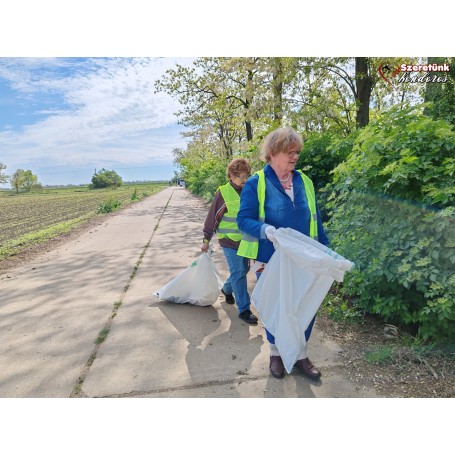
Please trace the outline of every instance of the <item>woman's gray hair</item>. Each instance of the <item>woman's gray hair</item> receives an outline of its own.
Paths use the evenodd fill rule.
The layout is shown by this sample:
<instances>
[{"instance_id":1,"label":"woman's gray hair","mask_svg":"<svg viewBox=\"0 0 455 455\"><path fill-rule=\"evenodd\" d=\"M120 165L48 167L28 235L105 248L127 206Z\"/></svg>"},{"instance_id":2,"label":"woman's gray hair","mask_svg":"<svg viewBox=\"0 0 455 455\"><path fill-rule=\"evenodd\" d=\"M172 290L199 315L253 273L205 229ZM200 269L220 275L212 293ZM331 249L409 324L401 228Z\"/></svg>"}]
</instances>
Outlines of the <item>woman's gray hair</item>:
<instances>
[{"instance_id":1,"label":"woman's gray hair","mask_svg":"<svg viewBox=\"0 0 455 455\"><path fill-rule=\"evenodd\" d=\"M292 127L281 127L269 133L263 140L260 158L266 162L270 162L270 158L281 152L286 152L290 146L297 145L300 149L303 145L303 140L299 133L297 133Z\"/></svg>"}]
</instances>

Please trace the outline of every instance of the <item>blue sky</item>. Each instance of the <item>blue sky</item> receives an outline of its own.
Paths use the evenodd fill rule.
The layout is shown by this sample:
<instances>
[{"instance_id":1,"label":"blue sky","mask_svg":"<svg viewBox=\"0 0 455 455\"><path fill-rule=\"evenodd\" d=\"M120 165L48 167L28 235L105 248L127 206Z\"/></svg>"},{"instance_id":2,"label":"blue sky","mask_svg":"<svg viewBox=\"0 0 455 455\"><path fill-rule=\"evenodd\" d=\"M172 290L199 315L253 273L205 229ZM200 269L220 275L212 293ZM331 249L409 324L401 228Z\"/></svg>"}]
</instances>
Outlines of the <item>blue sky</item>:
<instances>
[{"instance_id":1,"label":"blue sky","mask_svg":"<svg viewBox=\"0 0 455 455\"><path fill-rule=\"evenodd\" d=\"M6 173L11 174L17 169L30 169L43 185L89 183L95 170L103 168L116 170L124 180L142 180L171 179L174 174L172 151L175 147L184 148L186 143L181 134L183 127L177 123L175 112L180 108L174 99L163 93L154 94L154 81L177 63L190 66L193 59L189 57L179 58L120 58L116 57L100 58L11 58L0 58L0 161L7 166Z\"/></svg>"}]
</instances>

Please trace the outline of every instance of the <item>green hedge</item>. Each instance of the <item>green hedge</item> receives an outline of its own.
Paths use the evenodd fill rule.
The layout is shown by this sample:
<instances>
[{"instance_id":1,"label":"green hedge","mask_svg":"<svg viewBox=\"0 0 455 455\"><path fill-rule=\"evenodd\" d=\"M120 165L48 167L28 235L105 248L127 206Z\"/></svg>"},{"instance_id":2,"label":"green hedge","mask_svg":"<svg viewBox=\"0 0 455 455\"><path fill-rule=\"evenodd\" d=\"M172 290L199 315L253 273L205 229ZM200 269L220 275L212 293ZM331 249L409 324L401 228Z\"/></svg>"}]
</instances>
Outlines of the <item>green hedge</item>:
<instances>
[{"instance_id":1,"label":"green hedge","mask_svg":"<svg viewBox=\"0 0 455 455\"><path fill-rule=\"evenodd\" d=\"M203 197L206 200L211 201L218 187L227 182L226 169L228 163L224 163L216 159L211 159L201 162L193 162L187 158L181 161L181 165L184 170L182 175L185 179L187 186L193 193Z\"/></svg>"},{"instance_id":2,"label":"green hedge","mask_svg":"<svg viewBox=\"0 0 455 455\"><path fill-rule=\"evenodd\" d=\"M321 217L324 222L328 220L328 215L326 207L328 195L324 188L333 181L332 171L342 162L343 162L351 151L358 132L356 132L345 138L340 138L329 132L326 133L311 133L305 138L303 150L299 157L296 168L304 171L313 181L317 194L318 206L320 211Z\"/></svg>"},{"instance_id":3,"label":"green hedge","mask_svg":"<svg viewBox=\"0 0 455 455\"><path fill-rule=\"evenodd\" d=\"M349 157L335 169L333 183L329 186L331 190L329 208L331 218L327 226L332 245L339 253L356 263L356 269L346 276L341 292L351 297L360 309L381 316L385 321L408 327L424 339L455 339L455 189L454 185L455 159L455 134L448 123L429 119L415 110L399 111L393 110L363 129L355 141Z\"/></svg>"}]
</instances>

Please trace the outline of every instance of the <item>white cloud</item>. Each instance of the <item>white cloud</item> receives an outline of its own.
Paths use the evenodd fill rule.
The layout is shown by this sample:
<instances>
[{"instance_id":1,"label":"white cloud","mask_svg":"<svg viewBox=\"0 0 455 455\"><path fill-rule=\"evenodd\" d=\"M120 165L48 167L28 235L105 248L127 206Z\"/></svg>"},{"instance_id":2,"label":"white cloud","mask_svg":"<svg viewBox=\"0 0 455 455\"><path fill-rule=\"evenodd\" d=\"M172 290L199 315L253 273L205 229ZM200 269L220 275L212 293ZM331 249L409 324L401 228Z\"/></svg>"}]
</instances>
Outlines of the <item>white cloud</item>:
<instances>
[{"instance_id":1,"label":"white cloud","mask_svg":"<svg viewBox=\"0 0 455 455\"><path fill-rule=\"evenodd\" d=\"M172 163L172 148L184 146L184 141L178 133L177 120L174 114L179 108L176 101L164 93L155 93L154 82L169 68L175 67L176 62L190 66L192 59L126 58L92 59L0 59L0 79L6 79L31 110L40 96L47 95L62 99L62 103L54 106L35 105L35 113L41 113L42 120L23 126L18 130L0 124L0 160L10 168L29 168L28 163L37 163L43 160L64 166L81 166L88 162L116 162L133 165L137 163L156 161Z\"/></svg>"}]
</instances>

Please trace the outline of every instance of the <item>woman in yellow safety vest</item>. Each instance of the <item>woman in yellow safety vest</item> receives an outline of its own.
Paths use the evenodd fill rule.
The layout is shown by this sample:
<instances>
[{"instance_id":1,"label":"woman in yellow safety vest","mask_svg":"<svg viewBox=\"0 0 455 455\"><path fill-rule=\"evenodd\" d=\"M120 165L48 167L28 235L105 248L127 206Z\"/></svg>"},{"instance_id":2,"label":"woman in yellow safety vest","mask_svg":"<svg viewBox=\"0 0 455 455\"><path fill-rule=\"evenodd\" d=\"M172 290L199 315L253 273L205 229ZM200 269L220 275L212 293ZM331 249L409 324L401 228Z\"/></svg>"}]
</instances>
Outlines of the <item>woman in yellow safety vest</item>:
<instances>
[{"instance_id":1,"label":"woman in yellow safety vest","mask_svg":"<svg viewBox=\"0 0 455 455\"><path fill-rule=\"evenodd\" d=\"M249 268L248 259L236 254L242 237L237 225L236 219L240 204L240 194L247 179L250 175L251 169L248 159L236 158L230 162L227 168L227 176L230 181L219 187L216 192L204 224L203 232L204 236L200 251L207 252L213 235L217 232L219 243L223 250L229 269L230 274L221 291L225 297L226 303L231 304L237 303L239 318L250 324L257 324L258 318L250 311L250 298L247 288L247 275Z\"/></svg>"},{"instance_id":2,"label":"woman in yellow safety vest","mask_svg":"<svg viewBox=\"0 0 455 455\"><path fill-rule=\"evenodd\" d=\"M249 258L251 269L256 272L258 278L274 252L274 232L281 227L294 229L317 240L327 246L329 242L324 230L317 208L313 184L309 178L300 171L296 171L295 167L303 145L302 137L293 128L283 127L269 133L263 141L261 157L268 164L247 181L242 192L239 212L237 218L238 227L245 234L238 249L238 255ZM284 366L273 335L266 329L266 335L270 345L270 371L275 378L284 377ZM305 348L294 366L304 374L312 378L320 378L321 372L309 359ZM314 322L314 318L304 334L308 342Z\"/></svg>"}]
</instances>

